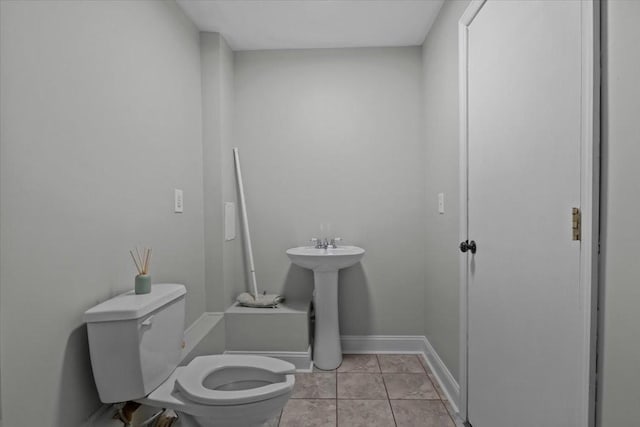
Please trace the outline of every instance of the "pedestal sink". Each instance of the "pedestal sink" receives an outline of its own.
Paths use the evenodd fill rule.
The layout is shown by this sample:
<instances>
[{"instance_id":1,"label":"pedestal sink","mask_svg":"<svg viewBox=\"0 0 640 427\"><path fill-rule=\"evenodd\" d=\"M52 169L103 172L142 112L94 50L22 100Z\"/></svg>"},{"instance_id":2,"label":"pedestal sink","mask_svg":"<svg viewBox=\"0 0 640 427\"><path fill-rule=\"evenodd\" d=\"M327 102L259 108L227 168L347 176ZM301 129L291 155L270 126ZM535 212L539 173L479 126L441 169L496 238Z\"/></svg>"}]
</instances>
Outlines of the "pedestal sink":
<instances>
[{"instance_id":1,"label":"pedestal sink","mask_svg":"<svg viewBox=\"0 0 640 427\"><path fill-rule=\"evenodd\" d=\"M301 267L313 270L315 291L314 293L315 319L314 363L319 369L330 370L337 368L342 361L342 357L339 328L338 313L338 270L358 263L366 251L362 248L354 246L341 246L336 248L330 248L300 247L288 249L286 252L292 262Z\"/></svg>"}]
</instances>

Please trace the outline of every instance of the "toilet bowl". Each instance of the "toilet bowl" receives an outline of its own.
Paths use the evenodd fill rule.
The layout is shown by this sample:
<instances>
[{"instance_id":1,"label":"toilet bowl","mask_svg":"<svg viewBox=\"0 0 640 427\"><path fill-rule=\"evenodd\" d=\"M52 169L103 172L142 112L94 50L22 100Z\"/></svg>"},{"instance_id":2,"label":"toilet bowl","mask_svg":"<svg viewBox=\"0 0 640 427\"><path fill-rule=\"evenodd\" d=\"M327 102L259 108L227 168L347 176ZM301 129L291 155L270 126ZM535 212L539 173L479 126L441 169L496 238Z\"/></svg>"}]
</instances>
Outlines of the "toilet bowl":
<instances>
[{"instance_id":1,"label":"toilet bowl","mask_svg":"<svg viewBox=\"0 0 640 427\"><path fill-rule=\"evenodd\" d=\"M199 426L260 426L278 414L291 395L295 381L295 367L290 363L277 359L259 356L229 355L198 356L185 367L178 367L168 379L144 399L138 399L139 402L150 406L173 409L178 413L184 427Z\"/></svg>"},{"instance_id":2,"label":"toilet bowl","mask_svg":"<svg viewBox=\"0 0 640 427\"><path fill-rule=\"evenodd\" d=\"M132 291L117 296L85 311L92 369L97 389L102 403L113 403L133 400L153 407L172 409L179 414L181 427L248 427L259 426L280 413L292 393L295 381L293 364L268 357L244 355L216 355L196 357L186 366L179 366L183 356L185 305L186 288L180 284L154 284L149 294L136 294Z\"/></svg>"}]
</instances>

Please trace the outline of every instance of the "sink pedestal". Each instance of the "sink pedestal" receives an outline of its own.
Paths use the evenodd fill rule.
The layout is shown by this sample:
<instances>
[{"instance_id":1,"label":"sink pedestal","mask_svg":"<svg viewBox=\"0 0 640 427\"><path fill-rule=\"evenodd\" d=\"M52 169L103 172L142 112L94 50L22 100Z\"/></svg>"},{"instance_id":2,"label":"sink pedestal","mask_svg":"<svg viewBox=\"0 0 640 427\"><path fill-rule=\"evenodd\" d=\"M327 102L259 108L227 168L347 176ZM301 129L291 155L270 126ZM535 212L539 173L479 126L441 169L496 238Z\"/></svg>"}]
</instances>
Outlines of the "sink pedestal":
<instances>
[{"instance_id":1,"label":"sink pedestal","mask_svg":"<svg viewBox=\"0 0 640 427\"><path fill-rule=\"evenodd\" d=\"M338 313L338 271L358 263L365 253L364 249L355 246L327 247L301 247L288 249L286 253L294 264L314 271L314 282L315 330L315 336L313 352L314 364L319 368L325 370L331 370L336 368L341 364L342 360Z\"/></svg>"},{"instance_id":2,"label":"sink pedestal","mask_svg":"<svg viewBox=\"0 0 640 427\"><path fill-rule=\"evenodd\" d=\"M314 364L319 368L325 370L331 370L336 368L342 363L342 355L339 329L338 308L338 270L333 271L314 271L315 290L314 294L315 322L314 355L313 353Z\"/></svg>"}]
</instances>

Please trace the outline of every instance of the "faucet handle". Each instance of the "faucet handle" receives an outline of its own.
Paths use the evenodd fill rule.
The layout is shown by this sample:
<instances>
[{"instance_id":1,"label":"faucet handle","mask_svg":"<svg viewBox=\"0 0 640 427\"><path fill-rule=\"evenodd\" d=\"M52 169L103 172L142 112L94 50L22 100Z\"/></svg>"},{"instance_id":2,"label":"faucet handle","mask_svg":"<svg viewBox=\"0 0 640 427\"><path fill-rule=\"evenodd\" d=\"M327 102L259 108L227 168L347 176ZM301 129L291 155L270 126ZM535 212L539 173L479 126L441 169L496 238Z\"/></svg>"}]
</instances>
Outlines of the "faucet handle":
<instances>
[{"instance_id":1,"label":"faucet handle","mask_svg":"<svg viewBox=\"0 0 640 427\"><path fill-rule=\"evenodd\" d=\"M341 237L335 237L331 239L330 246L333 248L337 248L337 243L343 240L342 239Z\"/></svg>"},{"instance_id":2,"label":"faucet handle","mask_svg":"<svg viewBox=\"0 0 640 427\"><path fill-rule=\"evenodd\" d=\"M320 248L322 244L321 239L315 238L311 238L310 240L315 248Z\"/></svg>"}]
</instances>

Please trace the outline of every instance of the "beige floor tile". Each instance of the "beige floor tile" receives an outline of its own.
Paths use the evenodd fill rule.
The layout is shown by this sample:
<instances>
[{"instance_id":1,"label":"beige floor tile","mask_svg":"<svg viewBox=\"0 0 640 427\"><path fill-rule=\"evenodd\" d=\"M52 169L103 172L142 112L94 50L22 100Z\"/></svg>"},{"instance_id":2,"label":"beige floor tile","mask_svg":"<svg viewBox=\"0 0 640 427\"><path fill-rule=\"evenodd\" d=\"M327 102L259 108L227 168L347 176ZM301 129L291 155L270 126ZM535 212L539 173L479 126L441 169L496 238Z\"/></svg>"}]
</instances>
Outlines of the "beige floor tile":
<instances>
[{"instance_id":1,"label":"beige floor tile","mask_svg":"<svg viewBox=\"0 0 640 427\"><path fill-rule=\"evenodd\" d=\"M387 399L387 395L381 374L353 373L337 373L337 387L339 399Z\"/></svg>"},{"instance_id":2,"label":"beige floor tile","mask_svg":"<svg viewBox=\"0 0 640 427\"><path fill-rule=\"evenodd\" d=\"M296 374L296 385L291 399L285 407L280 416L269 421L263 427L324 427L328 426L355 427L392 427L396 425L400 427L459 427L449 403L446 398L425 361L418 355L344 355L342 364L337 370L325 371L314 368L313 372Z\"/></svg>"},{"instance_id":3,"label":"beige floor tile","mask_svg":"<svg viewBox=\"0 0 640 427\"><path fill-rule=\"evenodd\" d=\"M290 399L285 406L280 421L279 427L334 427L337 425L336 414L337 409L336 400L330 399Z\"/></svg>"},{"instance_id":4,"label":"beige floor tile","mask_svg":"<svg viewBox=\"0 0 640 427\"><path fill-rule=\"evenodd\" d=\"M295 386L291 398L305 398L309 399L328 398L336 398L336 373L301 373L295 375Z\"/></svg>"},{"instance_id":5,"label":"beige floor tile","mask_svg":"<svg viewBox=\"0 0 640 427\"><path fill-rule=\"evenodd\" d=\"M390 399L440 399L427 374L382 374L387 391Z\"/></svg>"},{"instance_id":6,"label":"beige floor tile","mask_svg":"<svg viewBox=\"0 0 640 427\"><path fill-rule=\"evenodd\" d=\"M341 365L337 368L337 372L356 372L379 373L380 369L376 355L372 354L345 354Z\"/></svg>"},{"instance_id":7,"label":"beige floor tile","mask_svg":"<svg viewBox=\"0 0 640 427\"><path fill-rule=\"evenodd\" d=\"M395 427L395 423L389 402L388 400L338 400L338 427Z\"/></svg>"},{"instance_id":8,"label":"beige floor tile","mask_svg":"<svg viewBox=\"0 0 640 427\"><path fill-rule=\"evenodd\" d=\"M378 359L381 371L384 373L426 373L417 355L378 355Z\"/></svg>"},{"instance_id":9,"label":"beige floor tile","mask_svg":"<svg viewBox=\"0 0 640 427\"><path fill-rule=\"evenodd\" d=\"M391 404L397 427L456 427L449 415L442 402L438 400L391 400Z\"/></svg>"}]
</instances>

